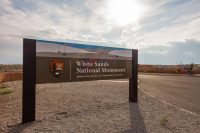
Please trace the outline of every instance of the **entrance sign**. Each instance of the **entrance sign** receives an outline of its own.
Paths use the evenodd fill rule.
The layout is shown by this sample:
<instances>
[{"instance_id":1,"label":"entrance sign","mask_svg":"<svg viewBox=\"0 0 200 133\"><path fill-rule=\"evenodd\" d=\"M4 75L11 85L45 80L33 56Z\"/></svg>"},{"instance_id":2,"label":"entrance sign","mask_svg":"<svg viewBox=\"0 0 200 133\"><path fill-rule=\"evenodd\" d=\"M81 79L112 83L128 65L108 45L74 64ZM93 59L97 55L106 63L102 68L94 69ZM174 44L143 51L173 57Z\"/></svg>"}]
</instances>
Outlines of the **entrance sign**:
<instances>
[{"instance_id":1,"label":"entrance sign","mask_svg":"<svg viewBox=\"0 0 200 133\"><path fill-rule=\"evenodd\" d=\"M137 102L137 81L138 77L137 75L138 55L138 51L136 50L122 48L108 47L79 44L59 42L39 40L28 39L24 39L23 42L23 104L22 119L22 123L30 122L35 120L35 84L51 83L70 82L87 81L96 80L119 79L129 79L129 102Z\"/></svg>"},{"instance_id":2,"label":"entrance sign","mask_svg":"<svg viewBox=\"0 0 200 133\"><path fill-rule=\"evenodd\" d=\"M78 81L97 80L129 78L131 78L132 60L132 50L130 49L117 48L109 47L95 46L79 44L53 42L37 40L36 43L36 83L40 84L43 83L69 82Z\"/></svg>"}]
</instances>

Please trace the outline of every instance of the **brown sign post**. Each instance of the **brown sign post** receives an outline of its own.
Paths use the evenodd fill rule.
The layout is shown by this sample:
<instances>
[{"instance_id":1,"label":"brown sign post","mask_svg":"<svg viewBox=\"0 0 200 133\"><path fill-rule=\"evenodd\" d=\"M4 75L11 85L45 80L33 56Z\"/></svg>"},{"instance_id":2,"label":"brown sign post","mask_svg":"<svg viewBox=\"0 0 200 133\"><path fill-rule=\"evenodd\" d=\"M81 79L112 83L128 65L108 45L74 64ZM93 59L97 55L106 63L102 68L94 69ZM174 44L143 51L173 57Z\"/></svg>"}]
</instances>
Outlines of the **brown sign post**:
<instances>
[{"instance_id":1,"label":"brown sign post","mask_svg":"<svg viewBox=\"0 0 200 133\"><path fill-rule=\"evenodd\" d=\"M129 77L129 101L132 102L137 102L138 100L138 50L132 50L132 75L130 79Z\"/></svg>"},{"instance_id":2,"label":"brown sign post","mask_svg":"<svg viewBox=\"0 0 200 133\"><path fill-rule=\"evenodd\" d=\"M138 64L138 50L108 47L97 46L78 44L60 42L56 42L39 40L28 39L24 39L23 42L23 96L22 123L31 122L35 120L35 98L36 84L49 83L72 82L95 80L121 79L129 78L129 102L137 102L137 96Z\"/></svg>"},{"instance_id":3,"label":"brown sign post","mask_svg":"<svg viewBox=\"0 0 200 133\"><path fill-rule=\"evenodd\" d=\"M35 91L36 79L36 40L26 39L24 39L23 42L23 84L22 109L22 123L25 123L35 121L35 97L36 89Z\"/></svg>"}]
</instances>

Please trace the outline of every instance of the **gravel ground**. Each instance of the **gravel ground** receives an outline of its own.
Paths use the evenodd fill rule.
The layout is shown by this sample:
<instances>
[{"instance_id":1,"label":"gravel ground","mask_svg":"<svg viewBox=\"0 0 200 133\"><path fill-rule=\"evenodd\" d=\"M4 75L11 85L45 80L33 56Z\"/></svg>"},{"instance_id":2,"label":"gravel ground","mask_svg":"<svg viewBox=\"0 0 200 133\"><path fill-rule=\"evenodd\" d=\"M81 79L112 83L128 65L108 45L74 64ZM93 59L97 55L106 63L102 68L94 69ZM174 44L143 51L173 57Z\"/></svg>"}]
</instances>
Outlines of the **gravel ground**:
<instances>
[{"instance_id":1,"label":"gravel ground","mask_svg":"<svg viewBox=\"0 0 200 133\"><path fill-rule=\"evenodd\" d=\"M37 85L36 96L36 121L28 124L21 125L22 95L22 81L18 81L12 82L5 83L11 88L15 90L12 94L0 95L0 132L6 132L10 133L14 132L31 133L51 132L55 133L68 132L87 132L91 133L96 132L104 133L108 132L131 133L131 132L138 133L144 133L148 132L153 133L200 133L200 117L196 116L164 103L152 97L151 97L139 90L139 100L138 104L128 102L128 82L95 81L79 82L68 83L50 84Z\"/></svg>"}]
</instances>

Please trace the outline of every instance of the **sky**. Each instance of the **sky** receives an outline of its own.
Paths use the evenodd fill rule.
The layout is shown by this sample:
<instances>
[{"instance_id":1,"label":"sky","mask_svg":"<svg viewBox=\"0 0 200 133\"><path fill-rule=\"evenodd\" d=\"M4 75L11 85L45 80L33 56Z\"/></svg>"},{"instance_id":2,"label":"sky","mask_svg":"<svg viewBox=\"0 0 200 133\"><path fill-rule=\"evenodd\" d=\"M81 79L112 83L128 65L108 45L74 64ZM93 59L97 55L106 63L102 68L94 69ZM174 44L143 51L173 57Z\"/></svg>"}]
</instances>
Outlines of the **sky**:
<instances>
[{"instance_id":1,"label":"sky","mask_svg":"<svg viewBox=\"0 0 200 133\"><path fill-rule=\"evenodd\" d=\"M23 38L29 38L76 43L81 43L95 45L117 47L135 49L139 49L139 64L177 64L196 63L200 64L200 0L97 0L16 0L0 0L0 64L22 64L22 50Z\"/></svg>"}]
</instances>

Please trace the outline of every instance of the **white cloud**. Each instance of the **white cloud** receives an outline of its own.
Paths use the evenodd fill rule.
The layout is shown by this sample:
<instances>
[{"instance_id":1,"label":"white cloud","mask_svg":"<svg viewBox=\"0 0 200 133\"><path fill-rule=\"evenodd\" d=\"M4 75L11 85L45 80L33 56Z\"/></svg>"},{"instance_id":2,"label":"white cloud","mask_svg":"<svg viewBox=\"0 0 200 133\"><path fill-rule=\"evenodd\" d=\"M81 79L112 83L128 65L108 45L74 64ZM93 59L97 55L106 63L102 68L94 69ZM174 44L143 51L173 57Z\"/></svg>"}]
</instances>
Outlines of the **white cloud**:
<instances>
[{"instance_id":1,"label":"white cloud","mask_svg":"<svg viewBox=\"0 0 200 133\"><path fill-rule=\"evenodd\" d=\"M172 1L162 4L155 9L147 13L146 17L144 17L141 21L141 28L135 32L134 32L133 36L128 36L128 40L133 42L138 43L138 48L141 48L150 45L168 45L169 40L170 41L184 41L185 39L194 38L198 39L199 37L199 32L200 30L197 28L200 23L199 3L199 1L192 1L178 0L174 2ZM131 44L127 46L131 48Z\"/></svg>"},{"instance_id":2,"label":"white cloud","mask_svg":"<svg viewBox=\"0 0 200 133\"><path fill-rule=\"evenodd\" d=\"M1 35L0 39L1 43L0 44L0 64L17 64L22 63L22 40L17 37L10 36L2 37Z\"/></svg>"},{"instance_id":3,"label":"white cloud","mask_svg":"<svg viewBox=\"0 0 200 133\"><path fill-rule=\"evenodd\" d=\"M199 41L195 39L187 39L183 41L177 41L171 42L170 41L168 46L158 45L147 46L140 51L139 52L139 63L144 64L177 64L181 63L185 64L196 63L200 63L200 59L199 61L200 55L199 53L200 49L200 41Z\"/></svg>"}]
</instances>

